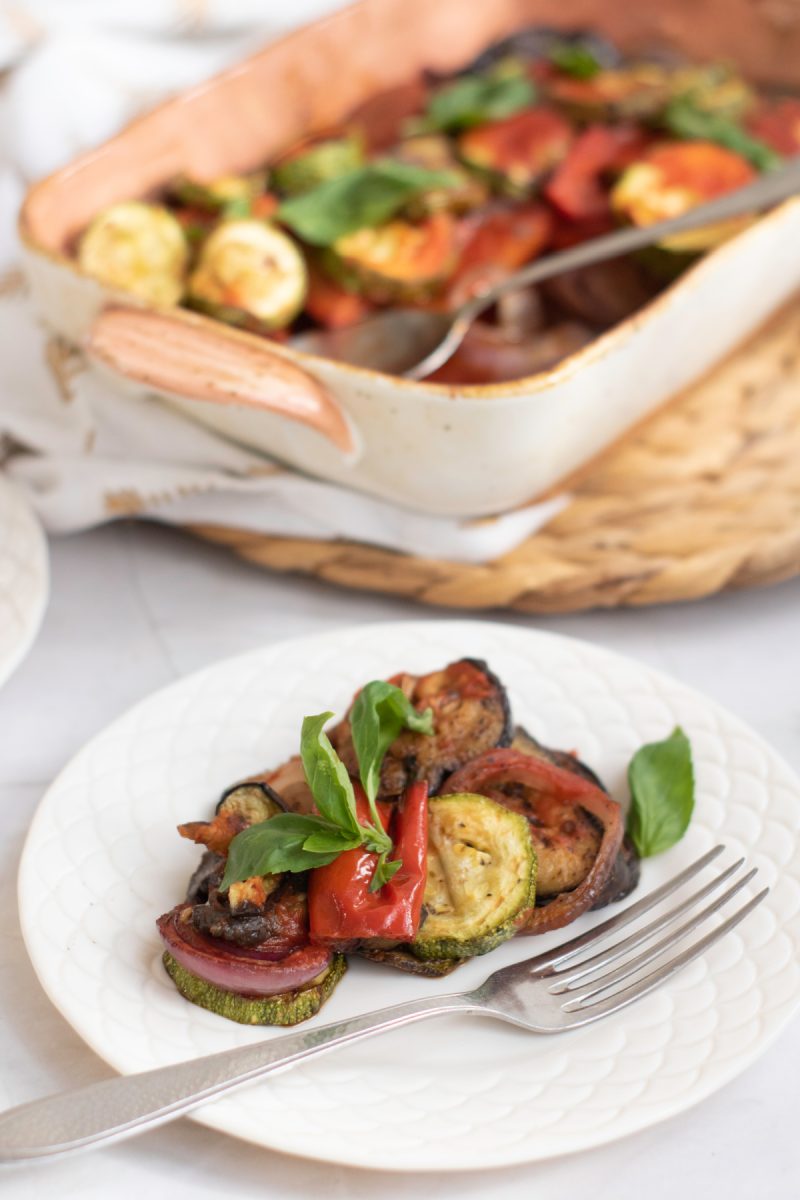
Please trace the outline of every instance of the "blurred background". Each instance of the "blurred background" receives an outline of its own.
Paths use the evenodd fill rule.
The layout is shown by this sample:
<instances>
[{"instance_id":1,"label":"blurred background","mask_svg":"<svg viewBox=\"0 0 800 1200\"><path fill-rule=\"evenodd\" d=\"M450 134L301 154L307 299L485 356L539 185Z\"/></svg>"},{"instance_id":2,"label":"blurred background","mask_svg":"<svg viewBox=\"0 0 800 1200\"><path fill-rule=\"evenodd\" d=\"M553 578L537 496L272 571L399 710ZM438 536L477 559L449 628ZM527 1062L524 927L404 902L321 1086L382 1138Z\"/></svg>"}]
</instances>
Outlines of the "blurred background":
<instances>
[{"instance_id":1,"label":"blurred background","mask_svg":"<svg viewBox=\"0 0 800 1200\"><path fill-rule=\"evenodd\" d=\"M296 26L344 6L341 0L113 0L19 0L0 5L0 180L0 274L12 269L16 254L15 222L26 185L72 159L79 151L100 142L141 109L223 68L257 46Z\"/></svg>"}]
</instances>

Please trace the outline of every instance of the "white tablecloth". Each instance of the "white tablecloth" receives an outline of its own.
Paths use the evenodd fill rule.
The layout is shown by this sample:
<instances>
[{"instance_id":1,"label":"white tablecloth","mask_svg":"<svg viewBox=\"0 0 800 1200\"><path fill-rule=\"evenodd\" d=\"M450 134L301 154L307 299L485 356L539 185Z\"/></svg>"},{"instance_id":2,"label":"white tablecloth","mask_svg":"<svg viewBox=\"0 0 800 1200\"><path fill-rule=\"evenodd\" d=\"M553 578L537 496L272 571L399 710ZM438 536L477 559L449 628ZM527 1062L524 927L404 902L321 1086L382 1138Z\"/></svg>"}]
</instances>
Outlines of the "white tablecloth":
<instances>
[{"instance_id":1,"label":"white tablecloth","mask_svg":"<svg viewBox=\"0 0 800 1200\"><path fill-rule=\"evenodd\" d=\"M16 922L15 871L29 817L49 780L87 739L133 703L182 674L269 641L354 623L431 615L413 603L353 593L306 580L267 574L170 530L143 526L115 526L51 543L53 596L38 644L0 695L0 800L3 834L0 844L0 1107L22 1102L55 1090L108 1077L109 1069L84 1046L42 993L26 957ZM763 1057L737 1080L690 1112L624 1141L567 1159L501 1171L450 1176L381 1175L299 1161L257 1149L183 1120L146 1136L60 1163L0 1173L3 1200L184 1200L303 1200L351 1197L357 1200L457 1200L697 1200L791 1200L797 1195L800 1022L795 1022ZM697 604L639 611L599 613L541 620L506 618L594 641L671 673L720 701L750 723L800 771L800 713L797 682L800 664L800 579L768 590L728 595Z\"/></svg>"}]
</instances>

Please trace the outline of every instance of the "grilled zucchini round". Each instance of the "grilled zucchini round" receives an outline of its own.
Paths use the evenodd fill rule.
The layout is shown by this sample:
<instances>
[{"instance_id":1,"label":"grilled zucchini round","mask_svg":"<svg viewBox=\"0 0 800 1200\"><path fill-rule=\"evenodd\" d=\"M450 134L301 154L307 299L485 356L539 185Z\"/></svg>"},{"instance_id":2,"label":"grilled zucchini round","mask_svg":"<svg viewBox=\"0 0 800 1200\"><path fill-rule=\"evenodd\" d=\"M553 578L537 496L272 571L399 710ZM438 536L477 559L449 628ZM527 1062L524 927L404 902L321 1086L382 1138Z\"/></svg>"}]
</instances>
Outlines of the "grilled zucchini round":
<instances>
[{"instance_id":1,"label":"grilled zucchini round","mask_svg":"<svg viewBox=\"0 0 800 1200\"><path fill-rule=\"evenodd\" d=\"M520 920L534 906L536 879L536 857L527 820L485 797L465 793L431 798L429 802L428 874L423 903L423 918L418 936L409 949L421 959L460 959L485 954L513 936Z\"/></svg>"},{"instance_id":2,"label":"grilled zucchini round","mask_svg":"<svg viewBox=\"0 0 800 1200\"><path fill-rule=\"evenodd\" d=\"M295 153L290 153L273 167L272 180L279 191L288 196L299 195L362 165L364 161L364 148L362 139L354 135L326 139Z\"/></svg>"},{"instance_id":3,"label":"grilled zucchini round","mask_svg":"<svg viewBox=\"0 0 800 1200\"><path fill-rule=\"evenodd\" d=\"M135 294L142 299L158 305L174 305L181 299L184 291L184 278L188 260L188 244L180 223L165 207L137 201L114 204L97 215L82 236L78 250L78 261L84 271L108 286Z\"/></svg>"},{"instance_id":4,"label":"grilled zucchini round","mask_svg":"<svg viewBox=\"0 0 800 1200\"><path fill-rule=\"evenodd\" d=\"M188 299L193 306L232 324L255 324L265 331L279 330L289 324L302 308L307 290L307 269L302 254L290 237L273 225L256 219L226 221L218 226L203 245L198 263L189 280Z\"/></svg>"},{"instance_id":5,"label":"grilled zucchini round","mask_svg":"<svg viewBox=\"0 0 800 1200\"><path fill-rule=\"evenodd\" d=\"M189 1001L218 1015L243 1024L288 1026L300 1023L316 1014L331 994L346 970L346 960L343 955L335 955L330 966L310 984L296 991L262 997L249 996L226 990L200 979L177 962L166 950L163 955L164 966L180 994Z\"/></svg>"}]
</instances>

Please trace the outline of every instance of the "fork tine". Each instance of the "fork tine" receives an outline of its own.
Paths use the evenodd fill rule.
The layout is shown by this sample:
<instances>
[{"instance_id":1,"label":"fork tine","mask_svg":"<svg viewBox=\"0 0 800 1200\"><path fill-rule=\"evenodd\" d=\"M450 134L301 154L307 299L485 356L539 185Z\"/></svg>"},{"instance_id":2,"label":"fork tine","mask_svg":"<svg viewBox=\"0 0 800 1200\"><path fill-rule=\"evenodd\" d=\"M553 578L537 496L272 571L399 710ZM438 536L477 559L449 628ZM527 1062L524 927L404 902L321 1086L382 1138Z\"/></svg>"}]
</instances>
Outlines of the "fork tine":
<instances>
[{"instance_id":1,"label":"fork tine","mask_svg":"<svg viewBox=\"0 0 800 1200\"><path fill-rule=\"evenodd\" d=\"M563 1028L574 1028L587 1024L621 1009L659 987L664 981L700 956L712 945L723 937L743 920L762 902L770 891L767 886L733 915L698 941L641 980L611 996L607 1000L566 1011L569 1019Z\"/></svg>"},{"instance_id":2,"label":"fork tine","mask_svg":"<svg viewBox=\"0 0 800 1200\"><path fill-rule=\"evenodd\" d=\"M576 981L615 961L674 921L685 912L692 908L716 890L734 874L746 861L741 858L700 889L671 909L632 934L609 947L588 958L582 959L571 968L568 964L565 968L554 970L554 976L559 984L550 989L553 994L569 990Z\"/></svg>"},{"instance_id":3,"label":"fork tine","mask_svg":"<svg viewBox=\"0 0 800 1200\"><path fill-rule=\"evenodd\" d=\"M599 924L590 930L567 941L552 950L529 959L525 965L536 971L558 965L575 955L586 946L598 942L608 934L625 926L654 907L690 880L723 852L726 847L720 843L673 878L616 915Z\"/></svg>"},{"instance_id":4,"label":"fork tine","mask_svg":"<svg viewBox=\"0 0 800 1200\"><path fill-rule=\"evenodd\" d=\"M649 949L625 962L619 967L583 985L565 988L564 993L571 1002L582 1002L603 991L620 981L631 976L695 930L737 894L757 874L757 868L754 868L719 897L690 919L671 931L662 939Z\"/></svg>"}]
</instances>

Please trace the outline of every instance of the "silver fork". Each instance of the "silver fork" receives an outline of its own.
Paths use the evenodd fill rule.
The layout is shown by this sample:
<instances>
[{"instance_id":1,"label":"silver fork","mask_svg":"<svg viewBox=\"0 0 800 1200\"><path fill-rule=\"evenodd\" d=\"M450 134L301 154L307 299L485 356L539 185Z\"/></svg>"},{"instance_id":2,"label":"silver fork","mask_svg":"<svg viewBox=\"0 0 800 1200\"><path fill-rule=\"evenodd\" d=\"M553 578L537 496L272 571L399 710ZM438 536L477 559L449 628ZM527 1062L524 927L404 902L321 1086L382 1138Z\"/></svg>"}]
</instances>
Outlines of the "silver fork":
<instances>
[{"instance_id":1,"label":"silver fork","mask_svg":"<svg viewBox=\"0 0 800 1200\"><path fill-rule=\"evenodd\" d=\"M0 1162L22 1162L51 1157L123 1138L167 1122L234 1088L327 1051L425 1018L456 1013L495 1017L535 1033L552 1034L578 1028L616 1012L650 992L705 951L742 921L768 895L766 887L723 921L673 955L668 953L698 930L754 878L756 869L745 872L706 905L702 903L740 872L745 859L736 862L668 910L642 925L638 919L699 875L725 848L719 844L675 877L620 913L548 952L495 971L477 989L398 1004L357 1017L135 1075L119 1077L22 1105L0 1115ZM630 925L632 931L618 940L612 936Z\"/></svg>"}]
</instances>

